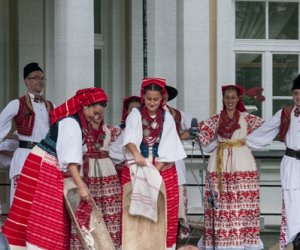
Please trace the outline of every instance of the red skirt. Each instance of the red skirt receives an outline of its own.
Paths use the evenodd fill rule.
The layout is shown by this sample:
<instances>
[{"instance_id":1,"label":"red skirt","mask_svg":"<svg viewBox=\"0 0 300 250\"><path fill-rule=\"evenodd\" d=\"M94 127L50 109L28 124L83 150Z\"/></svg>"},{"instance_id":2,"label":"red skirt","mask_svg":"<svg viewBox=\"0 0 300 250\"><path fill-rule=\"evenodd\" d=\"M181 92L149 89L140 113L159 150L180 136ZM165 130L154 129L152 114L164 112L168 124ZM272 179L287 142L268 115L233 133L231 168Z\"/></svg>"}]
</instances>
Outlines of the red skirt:
<instances>
[{"instance_id":1,"label":"red skirt","mask_svg":"<svg viewBox=\"0 0 300 250\"><path fill-rule=\"evenodd\" d=\"M169 249L176 244L177 239L178 219L179 199L178 182L177 173L175 165L164 170L160 171L160 173L165 184L166 191L167 207L167 233L166 244ZM122 186L131 181L129 167L124 167L122 171L122 175L121 182Z\"/></svg>"},{"instance_id":2,"label":"red skirt","mask_svg":"<svg viewBox=\"0 0 300 250\"><path fill-rule=\"evenodd\" d=\"M22 246L26 246L26 242L44 249L54 249L61 250L69 248L69 242L70 222L64 205L63 186L63 175L58 166L57 158L45 152L38 148L35 149L28 156L24 164L12 205L5 224L3 228L3 232L11 245ZM39 152L39 156L34 152Z\"/></svg>"}]
</instances>

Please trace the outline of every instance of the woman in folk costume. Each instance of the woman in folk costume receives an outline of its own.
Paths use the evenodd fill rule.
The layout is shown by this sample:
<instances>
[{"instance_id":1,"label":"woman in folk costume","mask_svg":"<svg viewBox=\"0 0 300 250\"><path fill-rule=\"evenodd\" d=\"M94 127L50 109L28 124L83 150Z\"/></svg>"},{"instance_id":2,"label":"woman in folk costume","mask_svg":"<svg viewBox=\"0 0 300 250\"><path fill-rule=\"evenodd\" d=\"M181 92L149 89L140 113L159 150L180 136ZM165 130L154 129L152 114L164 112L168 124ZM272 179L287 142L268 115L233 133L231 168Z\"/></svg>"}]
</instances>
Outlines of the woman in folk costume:
<instances>
[{"instance_id":1,"label":"woman in folk costume","mask_svg":"<svg viewBox=\"0 0 300 250\"><path fill-rule=\"evenodd\" d=\"M120 128L124 130L126 126L126 121L127 117L134 107L135 108L139 108L141 105L141 98L138 96L127 96L129 97L125 97L123 100L122 114Z\"/></svg>"},{"instance_id":2,"label":"woman in folk costume","mask_svg":"<svg viewBox=\"0 0 300 250\"><path fill-rule=\"evenodd\" d=\"M121 119L121 123L119 126L122 130L122 132L111 146L109 150L109 155L115 164L115 167L119 177L121 180L122 173L122 169L126 166L125 162L125 158L122 151L122 143L124 135L124 131L126 126L126 121L127 117L134 107L135 108L139 108L140 106L140 102L141 98L138 96L128 96L123 99L122 115Z\"/></svg>"},{"instance_id":3,"label":"woman in folk costume","mask_svg":"<svg viewBox=\"0 0 300 250\"><path fill-rule=\"evenodd\" d=\"M102 104L107 101L107 95L102 89L96 88L88 88L77 91L75 96L71 98L51 112L51 126L49 131L45 138L36 146L32 150L25 162L19 181L14 200L5 224L3 228L3 232L6 236L12 249L68 249L70 240L70 225L64 202L64 175L69 174L78 188L79 196L86 200L88 196L88 192L84 183L79 174L79 168L83 162L84 137L83 128L86 128L91 119L103 110Z\"/></svg>"},{"instance_id":4,"label":"woman in folk costume","mask_svg":"<svg viewBox=\"0 0 300 250\"><path fill-rule=\"evenodd\" d=\"M114 128L104 123L104 111L107 104L107 99L103 99L101 104L102 109L91 119L89 123L86 123L82 130L87 148L87 151L84 156L83 166L84 180L89 190L99 209L102 213L103 219L116 249L120 249L121 243L120 233L121 215L121 184L114 165L108 154L108 150L110 143L114 142L117 137L121 132L121 128ZM71 244L71 249L83 249L74 227L72 227Z\"/></svg>"},{"instance_id":5,"label":"woman in folk costume","mask_svg":"<svg viewBox=\"0 0 300 250\"><path fill-rule=\"evenodd\" d=\"M259 224L260 209L259 208L259 175L255 161L250 150L245 144L246 136L262 124L262 119L254 115L247 113L241 98L244 90L242 86L236 85L227 85L222 87L223 101L223 109L220 114L216 114L204 122L199 123L200 133L199 139L204 146L204 151L214 150L209 160L208 167L209 175L211 182L211 187L216 193L216 201L218 205L218 209L213 209L209 199L211 192L208 178L206 181L205 204L204 218L205 222L204 234L198 243L199 249L213 249L213 243L216 249L221 250L231 249L240 250L249 249L254 250L263 249L263 244L259 236L260 229Z\"/></svg>"},{"instance_id":6,"label":"woman in folk costume","mask_svg":"<svg viewBox=\"0 0 300 250\"><path fill-rule=\"evenodd\" d=\"M165 84L165 80L158 78L147 78L142 81L141 92L141 109L134 108L127 118L123 141L123 150L125 153L127 167L123 169L122 175L123 197L122 247L123 250L157 249L155 250L175 249L177 237L178 215L178 183L176 170L174 162L178 160L187 157L185 153L177 133L174 120L171 115L163 110L163 97L166 93Z\"/></svg>"},{"instance_id":7,"label":"woman in folk costume","mask_svg":"<svg viewBox=\"0 0 300 250\"><path fill-rule=\"evenodd\" d=\"M284 107L275 113L273 117L268 121L266 121L263 125L248 136L247 141L248 146L255 149L259 149L269 144L277 136L280 141L284 142L286 146L286 150L281 162L281 168L282 202L282 213L280 239L280 249L285 249L289 243L293 243L293 250L300 250L300 215L299 211L300 203L300 163L299 159L300 143L300 92L300 74L293 81L292 91L293 105Z\"/></svg>"}]
</instances>

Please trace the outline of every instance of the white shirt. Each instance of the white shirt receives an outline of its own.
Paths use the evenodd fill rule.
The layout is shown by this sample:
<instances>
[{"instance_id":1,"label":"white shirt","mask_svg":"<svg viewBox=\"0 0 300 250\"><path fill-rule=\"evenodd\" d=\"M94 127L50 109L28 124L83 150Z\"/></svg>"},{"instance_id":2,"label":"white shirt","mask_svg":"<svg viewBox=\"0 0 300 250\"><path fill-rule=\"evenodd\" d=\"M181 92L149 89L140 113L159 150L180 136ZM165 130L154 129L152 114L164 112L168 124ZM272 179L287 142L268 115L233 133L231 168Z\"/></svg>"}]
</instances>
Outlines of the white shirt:
<instances>
[{"instance_id":1,"label":"white shirt","mask_svg":"<svg viewBox=\"0 0 300 250\"><path fill-rule=\"evenodd\" d=\"M281 109L268 121L264 123L252 133L248 136L246 142L249 147L253 149L259 149L271 143L274 138L278 135L280 125L282 109ZM300 180L299 182L300 174L300 161L295 158L284 155L281 164L281 181L283 189L300 189ZM294 113L294 107L291 114L290 126L287 132L285 142L286 146L294 150L300 150L300 116L295 118Z\"/></svg>"},{"instance_id":2,"label":"white shirt","mask_svg":"<svg viewBox=\"0 0 300 250\"><path fill-rule=\"evenodd\" d=\"M34 95L29 93L31 99L32 107L35 113L35 120L33 128L32 135L30 136L22 135L18 134L19 140L39 142L44 138L49 129L49 115L47 111L45 103L39 102L37 103L33 101ZM19 110L20 102L19 99L17 99L10 101L0 114L0 141L1 143L10 131L12 127L12 123L14 118L17 114ZM14 178L12 177L20 174L25 161L31 149L18 148L15 152L11 162L10 171L10 178Z\"/></svg>"},{"instance_id":3,"label":"white shirt","mask_svg":"<svg viewBox=\"0 0 300 250\"><path fill-rule=\"evenodd\" d=\"M184 149L177 133L175 123L173 118L169 112L165 112L163 127L161 138L158 149L158 162L174 162L186 158L186 155ZM140 152L140 146L143 137L142 120L140 112L138 109L134 108L131 112L127 118L126 123L126 127L124 132L124 136L122 144L123 148L123 152L125 152L125 159L130 160L134 159L131 153L125 146L129 143L134 143Z\"/></svg>"}]
</instances>

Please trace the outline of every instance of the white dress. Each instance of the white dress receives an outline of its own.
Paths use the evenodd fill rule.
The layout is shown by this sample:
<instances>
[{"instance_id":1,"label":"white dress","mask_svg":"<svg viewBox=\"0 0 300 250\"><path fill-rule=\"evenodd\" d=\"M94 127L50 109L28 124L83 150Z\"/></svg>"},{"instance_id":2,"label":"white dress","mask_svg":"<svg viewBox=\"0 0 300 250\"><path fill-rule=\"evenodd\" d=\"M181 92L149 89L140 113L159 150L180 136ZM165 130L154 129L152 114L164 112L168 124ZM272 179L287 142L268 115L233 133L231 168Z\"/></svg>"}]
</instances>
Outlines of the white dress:
<instances>
[{"instance_id":1,"label":"white dress","mask_svg":"<svg viewBox=\"0 0 300 250\"><path fill-rule=\"evenodd\" d=\"M299 211L300 203L300 162L298 159L284 155L282 159L280 168L282 189L283 193L283 205L281 229L280 240L280 247L283 249L294 240L295 236L300 232L300 215ZM281 109L268 121L264 123L261 127L256 130L247 137L247 143L250 148L259 149L272 142L272 141L278 134L280 125L282 109ZM296 117L293 115L294 111L294 107L291 114L290 126L286 134L285 143L286 147L296 150L300 150L300 117Z\"/></svg>"}]
</instances>

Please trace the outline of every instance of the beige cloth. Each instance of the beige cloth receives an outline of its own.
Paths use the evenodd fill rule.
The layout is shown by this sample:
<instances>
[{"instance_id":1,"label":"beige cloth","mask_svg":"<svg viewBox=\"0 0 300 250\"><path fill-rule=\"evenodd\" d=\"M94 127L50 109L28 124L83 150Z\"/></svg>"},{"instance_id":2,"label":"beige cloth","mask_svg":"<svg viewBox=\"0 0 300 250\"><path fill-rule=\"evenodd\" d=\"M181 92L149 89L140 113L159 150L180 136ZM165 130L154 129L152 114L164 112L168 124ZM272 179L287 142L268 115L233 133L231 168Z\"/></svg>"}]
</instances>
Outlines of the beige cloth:
<instances>
[{"instance_id":1,"label":"beige cloth","mask_svg":"<svg viewBox=\"0 0 300 250\"><path fill-rule=\"evenodd\" d=\"M91 195L89 194L93 207L91 215L90 224L90 230L88 233L80 227L77 221L75 216L75 212L78 206L80 199L76 186L71 178L65 178L64 181L64 191L65 203L72 222L75 226L77 232L82 245L85 249L90 250L104 249L107 250L115 250L115 248L109 233L107 229L101 213Z\"/></svg>"},{"instance_id":2,"label":"beige cloth","mask_svg":"<svg viewBox=\"0 0 300 250\"><path fill-rule=\"evenodd\" d=\"M135 164L129 165L132 187L131 201L129 208L129 214L133 215L137 215L145 217L155 222L158 220L157 214L158 212L157 203L159 191L162 182L162 178L158 170L151 163L147 162L147 166L139 167Z\"/></svg>"},{"instance_id":3,"label":"beige cloth","mask_svg":"<svg viewBox=\"0 0 300 250\"><path fill-rule=\"evenodd\" d=\"M165 187L164 183L162 183L158 197L157 208L158 206L158 221L155 223L152 221L141 216L133 216L129 214L129 207L131 199L132 189L132 184L129 182L123 186L123 202L122 237L122 250L162 250L166 250L166 231L167 225L166 200Z\"/></svg>"}]
</instances>

